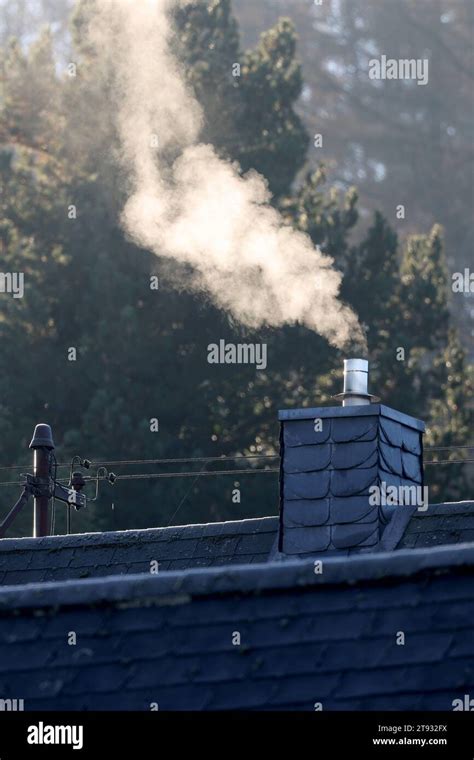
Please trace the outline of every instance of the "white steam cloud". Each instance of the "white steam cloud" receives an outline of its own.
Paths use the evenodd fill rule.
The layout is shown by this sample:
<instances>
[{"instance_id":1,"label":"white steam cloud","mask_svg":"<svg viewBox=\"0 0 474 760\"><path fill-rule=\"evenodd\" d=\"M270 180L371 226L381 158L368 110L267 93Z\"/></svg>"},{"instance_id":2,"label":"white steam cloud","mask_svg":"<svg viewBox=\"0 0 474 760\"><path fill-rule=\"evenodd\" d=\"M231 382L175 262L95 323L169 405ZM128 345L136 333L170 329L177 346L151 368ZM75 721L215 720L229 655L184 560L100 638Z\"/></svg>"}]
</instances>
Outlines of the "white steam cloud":
<instances>
[{"instance_id":1,"label":"white steam cloud","mask_svg":"<svg viewBox=\"0 0 474 760\"><path fill-rule=\"evenodd\" d=\"M285 225L278 212L269 205L270 197L265 179L254 171L241 176L238 166L220 158L212 146L198 143L203 119L201 110L171 49L173 32L168 11L178 0L99 0L90 21L89 36L99 55L105 56L117 82L116 98L117 120L123 163L129 178L130 196L123 211L122 222L127 233L137 244L191 266L194 272L193 287L204 292L242 324L253 327L301 323L341 347L351 339L364 342L355 314L337 299L342 276L332 268L332 260L313 247L309 237ZM177 156L170 169L169 154Z\"/></svg>"}]
</instances>

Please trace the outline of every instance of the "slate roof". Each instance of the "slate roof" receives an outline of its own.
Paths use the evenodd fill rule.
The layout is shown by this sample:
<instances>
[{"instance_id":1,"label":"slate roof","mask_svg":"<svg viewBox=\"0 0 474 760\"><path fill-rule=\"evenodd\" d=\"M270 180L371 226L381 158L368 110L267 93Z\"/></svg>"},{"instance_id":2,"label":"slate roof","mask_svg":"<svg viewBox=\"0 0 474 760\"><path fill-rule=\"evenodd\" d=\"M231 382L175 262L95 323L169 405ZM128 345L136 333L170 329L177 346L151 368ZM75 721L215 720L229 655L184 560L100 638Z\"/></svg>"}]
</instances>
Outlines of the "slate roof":
<instances>
[{"instance_id":1,"label":"slate roof","mask_svg":"<svg viewBox=\"0 0 474 760\"><path fill-rule=\"evenodd\" d=\"M124 575L150 572L150 561L158 561L160 572L182 570L193 568L259 563L282 558L276 550L277 546L279 517L271 517L227 522L153 529L54 536L36 539L28 538L0 540L0 586L72 579L85 579L115 574ZM394 515L379 544L372 551L431 546L474 541L474 501L432 505L424 512L408 507L400 508ZM353 550L344 553L351 556L359 552Z\"/></svg>"},{"instance_id":2,"label":"slate roof","mask_svg":"<svg viewBox=\"0 0 474 760\"><path fill-rule=\"evenodd\" d=\"M239 564L250 564L266 560L275 541L278 528L278 517L263 518L153 529L81 534L35 538L6 539L0 540L0 585L7 585L69 579L79 579L116 574L150 573L150 561L158 561L160 571Z\"/></svg>"},{"instance_id":3,"label":"slate roof","mask_svg":"<svg viewBox=\"0 0 474 760\"><path fill-rule=\"evenodd\" d=\"M441 545L446 545L474 541L474 501L464 501L455 503L446 503L430 505L424 513L413 509L406 529L398 545L401 548L425 547Z\"/></svg>"},{"instance_id":4,"label":"slate roof","mask_svg":"<svg viewBox=\"0 0 474 760\"><path fill-rule=\"evenodd\" d=\"M324 559L322 575L315 574L313 561L302 559L249 565L130 576L7 587L0 589L0 696L25 700L25 710L91 709L148 710L153 702L161 709L312 709L320 702L324 710L355 709L451 710L453 700L474 693L474 544L450 546ZM71 630L78 636L75 647L67 643ZM240 646L233 645L237 631L240 635ZM406 643L396 644L403 631Z\"/></svg>"}]
</instances>

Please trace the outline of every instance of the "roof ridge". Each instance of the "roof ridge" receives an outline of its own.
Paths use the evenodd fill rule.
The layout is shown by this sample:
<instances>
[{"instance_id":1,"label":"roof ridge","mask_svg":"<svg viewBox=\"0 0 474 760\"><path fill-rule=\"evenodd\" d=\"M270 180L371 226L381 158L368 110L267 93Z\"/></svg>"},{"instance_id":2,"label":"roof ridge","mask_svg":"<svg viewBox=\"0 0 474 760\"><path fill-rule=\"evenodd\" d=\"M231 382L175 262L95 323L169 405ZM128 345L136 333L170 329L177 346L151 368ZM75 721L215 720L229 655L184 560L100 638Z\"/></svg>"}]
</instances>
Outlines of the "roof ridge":
<instances>
[{"instance_id":1,"label":"roof ridge","mask_svg":"<svg viewBox=\"0 0 474 760\"><path fill-rule=\"evenodd\" d=\"M16 538L6 538L0 540L0 551L35 550L48 549L53 550L84 545L95 546L125 544L137 538L153 541L160 535L167 537L180 532L207 536L253 532L257 529L268 526L269 531L273 531L278 522L278 515L217 522L199 523L138 529L132 529L112 531L81 533L66 535L47 536L39 538L26 537Z\"/></svg>"},{"instance_id":2,"label":"roof ridge","mask_svg":"<svg viewBox=\"0 0 474 760\"><path fill-rule=\"evenodd\" d=\"M160 603L176 603L177 597L187 601L192 596L210 596L218 594L252 593L257 594L270 589L316 587L332 585L352 585L362 582L386 583L388 579L405 578L420 573L438 574L448 570L474 572L474 543L418 549L405 549L395 552L382 552L344 557L336 556L317 561L322 562L323 573L315 573L315 561L298 559L214 568L197 568L176 572L111 576L89 579L46 582L0 587L0 615L29 608L69 606L73 607L110 602L125 603L145 598Z\"/></svg>"}]
</instances>

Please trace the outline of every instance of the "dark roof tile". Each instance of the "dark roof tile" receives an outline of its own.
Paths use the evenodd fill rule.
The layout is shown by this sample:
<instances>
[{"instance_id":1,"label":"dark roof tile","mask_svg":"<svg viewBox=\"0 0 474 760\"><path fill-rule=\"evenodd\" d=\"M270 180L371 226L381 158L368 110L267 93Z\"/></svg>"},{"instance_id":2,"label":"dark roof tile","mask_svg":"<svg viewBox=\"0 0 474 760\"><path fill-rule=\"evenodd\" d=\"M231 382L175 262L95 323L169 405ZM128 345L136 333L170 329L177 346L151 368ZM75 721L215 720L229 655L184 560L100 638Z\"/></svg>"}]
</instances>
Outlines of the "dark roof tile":
<instances>
[{"instance_id":1,"label":"dark roof tile","mask_svg":"<svg viewBox=\"0 0 474 760\"><path fill-rule=\"evenodd\" d=\"M83 694L88 695L95 693L118 691L124 686L129 677L128 669L116 662L112 664L102 664L84 665L75 671L75 678L68 681L65 685L63 690L64 694Z\"/></svg>"},{"instance_id":2,"label":"dark roof tile","mask_svg":"<svg viewBox=\"0 0 474 760\"><path fill-rule=\"evenodd\" d=\"M422 693L431 691L435 692L443 689L449 685L454 689L464 685L468 686L473 683L474 665L468 660L451 660L447 662L429 663L429 667L424 666L386 667L371 670L370 680L363 671L348 671L342 676L341 689L347 697L361 697L385 695L401 693Z\"/></svg>"},{"instance_id":3,"label":"dark roof tile","mask_svg":"<svg viewBox=\"0 0 474 760\"><path fill-rule=\"evenodd\" d=\"M319 526L314 527L306 526L302 528L288 528L285 533L285 555L324 552L329 546L331 542L331 527L327 526Z\"/></svg>"},{"instance_id":4,"label":"dark roof tile","mask_svg":"<svg viewBox=\"0 0 474 760\"><path fill-rule=\"evenodd\" d=\"M418 457L421 453L421 443L422 439L419 431L415 430L403 424L402 429L402 445L404 450L410 452Z\"/></svg>"},{"instance_id":5,"label":"dark roof tile","mask_svg":"<svg viewBox=\"0 0 474 760\"><path fill-rule=\"evenodd\" d=\"M284 458L283 467L286 473L315 472L327 469L331 461L331 448L329 444L322 444L320 445L303 446L288 449Z\"/></svg>"},{"instance_id":6,"label":"dark roof tile","mask_svg":"<svg viewBox=\"0 0 474 760\"><path fill-rule=\"evenodd\" d=\"M374 415L367 417L349 417L335 418L331 421L332 425L331 435L332 439L335 443L345 443L356 440L360 442L374 440L377 434L377 419Z\"/></svg>"},{"instance_id":7,"label":"dark roof tile","mask_svg":"<svg viewBox=\"0 0 474 760\"><path fill-rule=\"evenodd\" d=\"M368 488L377 481L378 467L371 467L366 469L342 470L335 470L331 472L331 494L335 497L355 496L364 493L368 493Z\"/></svg>"},{"instance_id":8,"label":"dark roof tile","mask_svg":"<svg viewBox=\"0 0 474 760\"><path fill-rule=\"evenodd\" d=\"M385 704L407 709L444 704L448 710L459 689L465 694L474 688L472 659L474 606L474 547L461 547L415 550L323 560L323 575L315 575L313 561L289 561L251 566L108 579L0 590L0 635L8 642L0 648L1 693L17 693L26 699L26 709L149 709L150 702L158 702L160 709L314 709L314 702L322 702L325 710L357 705L363 709L380 709ZM34 634L21 661L19 642L30 626ZM78 631L77 646L67 645L66 631ZM395 637L398 630L405 631L405 646L397 646ZM232 645L232 634L239 631L242 645Z\"/></svg>"},{"instance_id":9,"label":"dark roof tile","mask_svg":"<svg viewBox=\"0 0 474 760\"><path fill-rule=\"evenodd\" d=\"M380 443L380 447L381 464L385 470L399 476L403 476L402 459L402 452L400 448L394 447L382 441Z\"/></svg>"},{"instance_id":10,"label":"dark roof tile","mask_svg":"<svg viewBox=\"0 0 474 760\"><path fill-rule=\"evenodd\" d=\"M402 435L402 427L401 423L380 417L381 437L382 441L393 447L401 448L403 440Z\"/></svg>"},{"instance_id":11,"label":"dark roof tile","mask_svg":"<svg viewBox=\"0 0 474 760\"><path fill-rule=\"evenodd\" d=\"M450 657L456 658L459 657L472 657L474 660L474 635L471 627L466 627L465 629L457 631L453 642L449 652Z\"/></svg>"},{"instance_id":12,"label":"dark roof tile","mask_svg":"<svg viewBox=\"0 0 474 760\"><path fill-rule=\"evenodd\" d=\"M6 585L25 584L37 582L41 582L45 580L46 570L33 570L21 569L23 570L9 571L4 574L3 580L3 584Z\"/></svg>"},{"instance_id":13,"label":"dark roof tile","mask_svg":"<svg viewBox=\"0 0 474 760\"><path fill-rule=\"evenodd\" d=\"M288 500L313 499L323 499L328 495L330 484L330 472L326 470L318 474L318 477L314 477L313 474L304 473L300 474L287 474L284 481L284 497Z\"/></svg>"},{"instance_id":14,"label":"dark roof tile","mask_svg":"<svg viewBox=\"0 0 474 760\"><path fill-rule=\"evenodd\" d=\"M29 566L32 558L32 552L28 551L22 551L20 547L16 551L10 552L7 555L0 551L0 569L7 570L11 572L17 570L23 570ZM4 540L0 542L0 548L4 548Z\"/></svg>"},{"instance_id":15,"label":"dark roof tile","mask_svg":"<svg viewBox=\"0 0 474 760\"><path fill-rule=\"evenodd\" d=\"M377 506L372 506L366 496L353 496L355 497L333 498L330 503L331 507L331 514L332 522L336 524L342 524L366 522L372 522L375 516L377 510Z\"/></svg>"},{"instance_id":16,"label":"dark roof tile","mask_svg":"<svg viewBox=\"0 0 474 760\"><path fill-rule=\"evenodd\" d=\"M315 430L315 426L313 420L298 420L293 422L291 426L284 426L283 431L283 435L284 445L290 448L295 446L300 447L305 445L309 445L313 446L317 444L323 444L328 440L331 434L331 420L324 420L321 430Z\"/></svg>"},{"instance_id":17,"label":"dark roof tile","mask_svg":"<svg viewBox=\"0 0 474 760\"><path fill-rule=\"evenodd\" d=\"M330 499L310 500L296 500L292 502L291 509L291 513L285 512L283 515L283 522L286 527L316 526L323 525L328 521L330 512Z\"/></svg>"},{"instance_id":18,"label":"dark roof tile","mask_svg":"<svg viewBox=\"0 0 474 760\"><path fill-rule=\"evenodd\" d=\"M373 467L377 462L378 457L377 442L375 439L373 441L365 442L360 442L355 447L352 442L348 443L335 443L332 450L331 463L335 469L348 469Z\"/></svg>"},{"instance_id":19,"label":"dark roof tile","mask_svg":"<svg viewBox=\"0 0 474 760\"><path fill-rule=\"evenodd\" d=\"M421 484L422 480L422 476L420 458L406 451L402 452L403 473L402 473L404 477L409 479L414 480Z\"/></svg>"},{"instance_id":20,"label":"dark roof tile","mask_svg":"<svg viewBox=\"0 0 474 760\"><path fill-rule=\"evenodd\" d=\"M362 522L354 524L340 525L333 525L331 528L331 541L333 546L338 549L342 549L361 545L374 546L378 543L379 533L378 519L375 519L372 523Z\"/></svg>"},{"instance_id":21,"label":"dark roof tile","mask_svg":"<svg viewBox=\"0 0 474 760\"><path fill-rule=\"evenodd\" d=\"M270 699L268 704L273 705L278 704L291 706L296 700L300 701L305 700L311 705L317 702L324 702L324 700L335 693L339 687L341 679L340 674L329 675L325 674L309 673L310 674L298 676L298 686L295 690L295 679L289 678L281 678L276 681L278 687Z\"/></svg>"}]
</instances>

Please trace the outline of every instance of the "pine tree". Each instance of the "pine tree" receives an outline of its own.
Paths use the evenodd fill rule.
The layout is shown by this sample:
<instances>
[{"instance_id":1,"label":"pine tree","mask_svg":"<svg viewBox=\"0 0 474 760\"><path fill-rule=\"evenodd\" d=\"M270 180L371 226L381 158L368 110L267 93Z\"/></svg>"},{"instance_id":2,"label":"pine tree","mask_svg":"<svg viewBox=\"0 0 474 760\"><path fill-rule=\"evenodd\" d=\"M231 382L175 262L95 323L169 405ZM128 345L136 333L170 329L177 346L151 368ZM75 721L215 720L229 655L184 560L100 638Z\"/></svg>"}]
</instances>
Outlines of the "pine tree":
<instances>
[{"instance_id":1,"label":"pine tree","mask_svg":"<svg viewBox=\"0 0 474 760\"><path fill-rule=\"evenodd\" d=\"M38 149L45 153L53 149L52 143L61 128L61 120L58 84L56 76L51 35L47 28L31 46L26 56L23 52L18 41L11 40L1 62L2 76L2 100L0 112L0 140L13 142Z\"/></svg>"},{"instance_id":2,"label":"pine tree","mask_svg":"<svg viewBox=\"0 0 474 760\"><path fill-rule=\"evenodd\" d=\"M0 461L29 461L27 447L34 423L45 419L53 425L59 456L65 463L74 454L106 460L278 452L277 408L333 402L330 395L339 391L343 355L304 327L249 331L229 322L227 316L199 297L183 291L179 266L137 248L125 239L118 220L125 193L114 155L117 143L107 92L108 74L82 43L80 17L74 31L77 78L56 74L46 39L28 54L13 45L5 63L4 102L0 115L1 256L6 268L25 271L26 291L24 300L0 300L0 420L3 424ZM212 140L222 154L266 173L285 222L304 232L332 258L344 277L342 297L356 308L367 328L374 389L387 404L429 420L430 441L469 442L467 367L460 360L447 311L447 287L440 230L412 239L402 253L395 234L379 214L359 244L351 243L358 217L356 190L341 193L325 184L324 170L306 174L294 191L292 187L304 158L308 139L293 108L302 84L292 27L285 21L270 30L252 52L240 53L237 29L227 1L184 6L177 14L178 42L189 78L208 116L203 138ZM176 522L245 517L276 512L279 493L266 476L242 479L244 497L238 506L230 501L230 480L199 478L175 515L191 484L188 479L121 482L114 492L104 486L96 506L78 519L75 528L142 527ZM268 344L269 370L256 373L252 366L214 366L211 372L206 357L208 344L217 340L263 342ZM445 498L453 482L439 482L439 498ZM160 275L160 291L150 290L151 274ZM160 433L150 433L151 417L159 417ZM77 347L77 362L67 361L67 348ZM241 78L231 75L234 62L241 62ZM447 372L445 356L448 349L455 372ZM397 361L396 348L406 349L405 361ZM77 219L67 216L70 203L77 207ZM455 408L461 409L458 423L448 417ZM0 505L3 514L12 503L4 499ZM29 76L35 78L37 94L32 93ZM57 527L64 527L63 512Z\"/></svg>"},{"instance_id":3,"label":"pine tree","mask_svg":"<svg viewBox=\"0 0 474 760\"><path fill-rule=\"evenodd\" d=\"M473 400L473 385L472 372L467 366L466 356L455 330L450 328L446 348L435 358L432 375L432 390L437 389L437 394L433 393L430 409L430 421L426 437L426 446L451 447L431 454L429 460L457 460L470 457L465 450L457 447L471 443L474 420ZM465 498L472 481L469 477L468 465L457 465L427 466L426 476L430 487L430 500L434 501L443 499L458 500Z\"/></svg>"}]
</instances>

